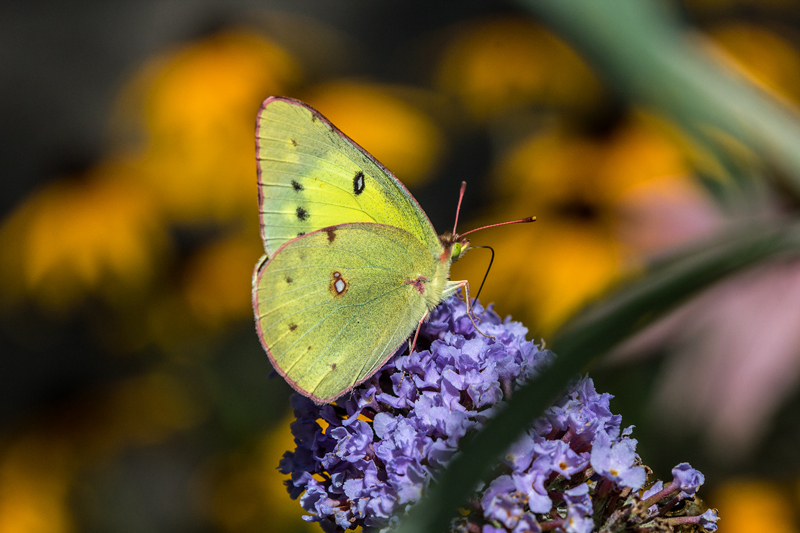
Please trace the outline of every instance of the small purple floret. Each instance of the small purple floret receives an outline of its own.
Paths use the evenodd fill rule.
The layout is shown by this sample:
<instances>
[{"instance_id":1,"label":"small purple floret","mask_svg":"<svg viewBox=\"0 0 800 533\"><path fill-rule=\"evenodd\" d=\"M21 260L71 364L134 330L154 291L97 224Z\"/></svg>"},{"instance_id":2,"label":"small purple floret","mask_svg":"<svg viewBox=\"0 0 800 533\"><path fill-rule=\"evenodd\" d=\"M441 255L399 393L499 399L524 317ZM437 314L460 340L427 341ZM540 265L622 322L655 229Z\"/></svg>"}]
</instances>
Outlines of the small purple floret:
<instances>
[{"instance_id":1,"label":"small purple floret","mask_svg":"<svg viewBox=\"0 0 800 533\"><path fill-rule=\"evenodd\" d=\"M644 468L636 465L638 457L635 452L637 441L626 437L614 442L610 436L604 431L599 431L594 439L591 455L591 465L599 474L613 481L620 487L629 487L637 491L646 482L646 472Z\"/></svg>"},{"instance_id":2,"label":"small purple floret","mask_svg":"<svg viewBox=\"0 0 800 533\"><path fill-rule=\"evenodd\" d=\"M707 532L712 532L717 530L717 522L719 518L717 514L716 510L710 509L703 513L700 517L699 523Z\"/></svg>"},{"instance_id":3,"label":"small purple floret","mask_svg":"<svg viewBox=\"0 0 800 533\"><path fill-rule=\"evenodd\" d=\"M687 463L681 463L672 469L672 473L674 477L673 482L684 492L688 495L693 495L697 490L705 481L703 474L693 468Z\"/></svg>"}]
</instances>

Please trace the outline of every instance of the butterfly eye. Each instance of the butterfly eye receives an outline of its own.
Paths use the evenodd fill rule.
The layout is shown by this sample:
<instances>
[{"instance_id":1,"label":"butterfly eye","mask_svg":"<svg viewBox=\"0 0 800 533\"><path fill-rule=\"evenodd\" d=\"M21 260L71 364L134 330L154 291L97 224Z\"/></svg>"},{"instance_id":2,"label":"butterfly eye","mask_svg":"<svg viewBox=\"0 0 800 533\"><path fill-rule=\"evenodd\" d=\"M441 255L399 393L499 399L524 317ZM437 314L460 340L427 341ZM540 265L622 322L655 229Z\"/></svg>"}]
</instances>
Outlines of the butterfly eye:
<instances>
[{"instance_id":1,"label":"butterfly eye","mask_svg":"<svg viewBox=\"0 0 800 533\"><path fill-rule=\"evenodd\" d=\"M455 259L459 257L462 251L462 247L461 243L458 242L454 244L452 252L452 258Z\"/></svg>"}]
</instances>

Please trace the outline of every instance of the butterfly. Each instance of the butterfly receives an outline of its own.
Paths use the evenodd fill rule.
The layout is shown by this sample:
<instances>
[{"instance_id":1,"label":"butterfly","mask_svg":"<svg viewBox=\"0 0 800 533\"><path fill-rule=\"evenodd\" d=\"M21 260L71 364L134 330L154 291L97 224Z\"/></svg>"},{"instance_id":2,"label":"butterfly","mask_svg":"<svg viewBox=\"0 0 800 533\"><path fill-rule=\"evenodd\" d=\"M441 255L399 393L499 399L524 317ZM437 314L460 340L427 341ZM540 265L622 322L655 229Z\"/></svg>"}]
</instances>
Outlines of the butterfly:
<instances>
[{"instance_id":1,"label":"butterfly","mask_svg":"<svg viewBox=\"0 0 800 533\"><path fill-rule=\"evenodd\" d=\"M373 375L404 343L432 309L463 287L469 304L467 281L449 281L450 265L469 249L469 240L453 231L438 236L428 217L403 184L378 161L309 105L286 97L268 97L262 104L256 120L256 149L260 222L265 254L258 262L253 277L253 301L257 334L274 367L294 389L318 403L330 403ZM533 221L533 217L514 222Z\"/></svg>"}]
</instances>

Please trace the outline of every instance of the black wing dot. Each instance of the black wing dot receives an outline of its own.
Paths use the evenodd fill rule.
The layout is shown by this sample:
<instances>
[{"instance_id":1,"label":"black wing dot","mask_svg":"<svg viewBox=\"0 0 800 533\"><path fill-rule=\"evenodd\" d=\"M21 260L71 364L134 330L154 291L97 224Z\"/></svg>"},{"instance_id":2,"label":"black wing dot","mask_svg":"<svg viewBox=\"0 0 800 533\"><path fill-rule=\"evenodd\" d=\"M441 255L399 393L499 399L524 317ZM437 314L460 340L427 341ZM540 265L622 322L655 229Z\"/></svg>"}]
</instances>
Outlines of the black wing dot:
<instances>
[{"instance_id":1,"label":"black wing dot","mask_svg":"<svg viewBox=\"0 0 800 533\"><path fill-rule=\"evenodd\" d=\"M296 215L299 220L301 221L305 221L308 217L309 215L307 211L302 207L297 207L296 211Z\"/></svg>"},{"instance_id":2,"label":"black wing dot","mask_svg":"<svg viewBox=\"0 0 800 533\"><path fill-rule=\"evenodd\" d=\"M365 177L363 171L360 170L355 173L353 180L353 190L356 195L360 195L363 191L365 187Z\"/></svg>"},{"instance_id":3,"label":"black wing dot","mask_svg":"<svg viewBox=\"0 0 800 533\"><path fill-rule=\"evenodd\" d=\"M295 191L299 192L303 190L304 190L304 188L300 183L295 180L292 180L291 183L292 186Z\"/></svg>"},{"instance_id":4,"label":"black wing dot","mask_svg":"<svg viewBox=\"0 0 800 533\"><path fill-rule=\"evenodd\" d=\"M297 141L294 139L290 139L291 144L295 147L297 147Z\"/></svg>"}]
</instances>

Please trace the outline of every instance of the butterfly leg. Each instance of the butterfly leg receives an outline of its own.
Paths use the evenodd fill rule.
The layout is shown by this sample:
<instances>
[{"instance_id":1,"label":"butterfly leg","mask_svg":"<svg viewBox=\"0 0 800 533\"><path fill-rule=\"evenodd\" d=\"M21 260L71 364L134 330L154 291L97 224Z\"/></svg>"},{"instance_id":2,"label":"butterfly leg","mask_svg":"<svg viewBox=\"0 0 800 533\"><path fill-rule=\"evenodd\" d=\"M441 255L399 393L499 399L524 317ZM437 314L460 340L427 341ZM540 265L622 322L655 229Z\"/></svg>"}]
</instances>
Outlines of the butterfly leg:
<instances>
[{"instance_id":1,"label":"butterfly leg","mask_svg":"<svg viewBox=\"0 0 800 533\"><path fill-rule=\"evenodd\" d=\"M419 323L414 336L413 341L410 345L409 353L413 352L416 345L417 340L420 328L428 316L428 312L427 310Z\"/></svg>"},{"instance_id":2,"label":"butterfly leg","mask_svg":"<svg viewBox=\"0 0 800 533\"><path fill-rule=\"evenodd\" d=\"M469 285L467 281L464 281L461 286L464 290L465 301L467 308L467 315L470 319L476 331L481 335L487 338L495 339L495 337L484 333L477 327L476 318L479 322L479 318L475 316L473 310L472 306L470 302L469 289Z\"/></svg>"}]
</instances>

